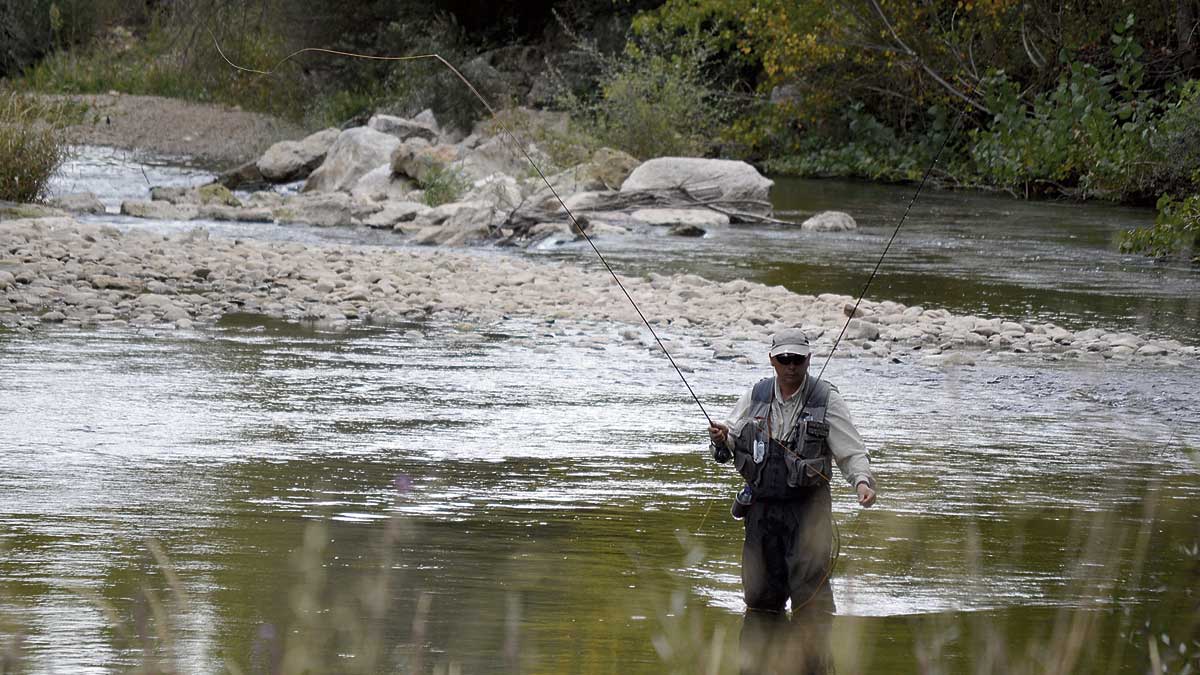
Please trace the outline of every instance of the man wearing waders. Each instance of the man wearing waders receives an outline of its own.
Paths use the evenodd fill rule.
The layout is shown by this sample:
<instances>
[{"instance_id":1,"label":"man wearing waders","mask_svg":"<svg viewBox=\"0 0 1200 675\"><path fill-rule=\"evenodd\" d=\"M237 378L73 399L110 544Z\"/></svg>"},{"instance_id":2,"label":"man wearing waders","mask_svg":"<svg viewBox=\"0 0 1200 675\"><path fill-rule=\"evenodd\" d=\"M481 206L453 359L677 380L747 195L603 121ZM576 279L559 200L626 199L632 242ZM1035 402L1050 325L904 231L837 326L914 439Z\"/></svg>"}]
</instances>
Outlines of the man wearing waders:
<instances>
[{"instance_id":1,"label":"man wearing waders","mask_svg":"<svg viewBox=\"0 0 1200 675\"><path fill-rule=\"evenodd\" d=\"M832 542L831 485L833 462L857 493L860 506L869 507L875 503L875 481L870 469L869 456L837 388L808 374L811 350L807 336L799 329L786 329L774 335L768 356L777 376L759 381L738 400L727 424L713 423L709 429L714 459L723 464L732 458L747 487L735 498L734 515L745 519L742 578L747 614L741 641L744 672L825 673L829 668L829 629L835 607L829 581ZM782 613L790 598L792 613L790 626Z\"/></svg>"}]
</instances>

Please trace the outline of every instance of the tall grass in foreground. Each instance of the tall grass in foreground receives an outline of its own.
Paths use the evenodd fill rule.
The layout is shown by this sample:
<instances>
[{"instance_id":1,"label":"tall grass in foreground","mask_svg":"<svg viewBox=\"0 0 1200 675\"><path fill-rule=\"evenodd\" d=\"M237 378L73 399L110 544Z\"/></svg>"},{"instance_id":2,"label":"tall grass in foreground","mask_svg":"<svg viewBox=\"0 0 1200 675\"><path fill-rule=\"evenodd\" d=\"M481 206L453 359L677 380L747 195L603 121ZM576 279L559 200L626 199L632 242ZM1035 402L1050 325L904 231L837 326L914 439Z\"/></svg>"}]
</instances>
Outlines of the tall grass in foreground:
<instances>
[{"instance_id":1,"label":"tall grass in foreground","mask_svg":"<svg viewBox=\"0 0 1200 675\"><path fill-rule=\"evenodd\" d=\"M1057 675L1069 673L1196 673L1200 667L1200 605L1196 591L1200 575L1200 539L1175 540L1164 519L1178 505L1169 489L1160 487L1126 496L1118 507L1081 513L1072 518L1052 559L1061 562L1060 589L1052 595L1065 604L1032 614L1018 607L1011 617L988 611L944 613L886 619L837 618L832 647L839 674L891 672ZM283 624L262 624L247 654L223 654L225 670L231 673L465 673L462 660L430 643L431 608L444 589L410 590L400 587L408 561L401 559L417 535L407 520L394 516L362 550L367 564L350 577L336 576L340 566L329 550L332 533L327 522L315 521L307 526L289 564L297 580L289 595L289 617ZM662 660L661 672L686 673L736 673L741 665L736 622L705 609L692 580L680 573L674 583L647 589L645 599L627 613L644 613L656 621L648 622L645 638ZM85 590L107 618L114 647L145 673L187 672L189 665L180 661L175 635L183 623L193 623L184 587L161 546L149 540L145 557L150 571L133 601L115 604ZM519 594L511 593L493 624L504 627L488 671L553 672L554 665L524 651L522 631L537 626L525 620ZM919 529L898 515L874 514L866 532L856 532L891 559L927 565ZM985 593L996 552L983 548L983 520L965 527L962 557L980 591ZM681 570L703 569L707 555L693 539L680 534ZM0 641L0 673L22 672L19 639ZM612 654L602 654L594 669L606 672L623 667ZM1166 569L1156 562L1167 556L1187 564ZM641 581L657 577L630 560ZM896 653L897 634L912 650ZM1025 533L1015 532L1013 546L1024 546ZM405 616L396 615L399 598L405 598ZM397 620L411 628L397 634ZM853 569L837 573L853 577Z\"/></svg>"},{"instance_id":2,"label":"tall grass in foreground","mask_svg":"<svg viewBox=\"0 0 1200 675\"><path fill-rule=\"evenodd\" d=\"M0 200L20 202L36 202L46 197L50 179L67 156L67 148L62 130L71 111L60 105L50 104L36 98L15 93L0 93Z\"/></svg>"}]
</instances>

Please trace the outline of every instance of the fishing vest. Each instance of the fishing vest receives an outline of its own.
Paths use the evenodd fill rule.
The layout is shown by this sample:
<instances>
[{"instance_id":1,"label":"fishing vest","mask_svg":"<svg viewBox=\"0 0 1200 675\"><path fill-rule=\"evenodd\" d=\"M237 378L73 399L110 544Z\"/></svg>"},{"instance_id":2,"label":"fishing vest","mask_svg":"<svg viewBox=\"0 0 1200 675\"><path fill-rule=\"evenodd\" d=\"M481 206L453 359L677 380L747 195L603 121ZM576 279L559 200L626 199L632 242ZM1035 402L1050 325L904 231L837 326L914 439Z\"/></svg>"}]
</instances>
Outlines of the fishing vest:
<instances>
[{"instance_id":1,"label":"fishing vest","mask_svg":"<svg viewBox=\"0 0 1200 675\"><path fill-rule=\"evenodd\" d=\"M736 468L752 488L755 499L774 500L800 499L810 494L813 487L829 484L832 468L832 453L828 443L829 425L825 420L830 391L836 389L833 385L810 376L801 395L805 398L799 416L786 439L771 439L768 418L775 388L775 377L763 379L754 386L747 420L734 440L734 459ZM765 452L759 462L754 461L755 440L762 441Z\"/></svg>"}]
</instances>

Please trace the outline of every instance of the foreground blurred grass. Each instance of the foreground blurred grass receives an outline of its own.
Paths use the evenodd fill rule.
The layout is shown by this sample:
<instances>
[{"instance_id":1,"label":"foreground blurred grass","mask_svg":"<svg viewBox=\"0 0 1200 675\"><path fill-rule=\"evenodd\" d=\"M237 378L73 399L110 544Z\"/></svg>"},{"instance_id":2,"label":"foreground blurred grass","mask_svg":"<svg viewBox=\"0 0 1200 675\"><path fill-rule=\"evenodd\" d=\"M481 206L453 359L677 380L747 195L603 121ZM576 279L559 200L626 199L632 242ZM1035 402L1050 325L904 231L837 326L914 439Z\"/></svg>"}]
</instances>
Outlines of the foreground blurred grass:
<instances>
[{"instance_id":1,"label":"foreground blurred grass","mask_svg":"<svg viewBox=\"0 0 1200 675\"><path fill-rule=\"evenodd\" d=\"M833 652L838 674L883 672L1033 674L1156 672L1193 673L1200 667L1200 531L1180 537L1177 499L1167 485L1139 489L1114 484L1114 494L1124 495L1116 508L1081 510L1067 517L1059 547L1051 554L1060 564L1045 598L1030 597L1030 605L885 617L840 616L833 623ZM260 564L289 580L285 613L275 617L265 610L243 653L221 652L218 662L229 673L467 673L473 656L456 653L464 647L490 654L484 672L604 672L639 670L641 662L625 663L619 651L596 652L596 638L553 647L578 653L566 655L548 650L537 600L513 587L502 569L495 571L494 585L506 600L489 608L496 635L478 635L478 617L458 617L459 646L437 643L433 611L470 586L444 576L425 588L411 574L429 561L411 558L421 533L409 518L394 516L368 529L371 535L348 545L363 556L351 566L331 544L339 534L327 519L308 522L288 561L263 560ZM707 606L694 574L710 557L700 540L680 534L678 562L667 573L628 550L629 582L643 590L625 598L618 614L646 618L642 635L661 660L656 673L731 673L742 668L737 617ZM188 599L186 587L157 541L145 542L139 570L115 595L80 590L105 616L112 649L138 673L189 672L206 667L182 655L183 633L212 618ZM870 548L873 556L896 563L890 573L906 577L918 566L961 564L933 552L918 523L900 513L864 512L843 538ZM970 591L985 599L995 564L1021 564L1022 557L987 549L987 516L968 520L956 558L969 567ZM0 673L25 672L19 624L11 618L0 626L9 637L0 642ZM1039 519L1060 519L1055 512L1030 514L1023 526L1010 530L1013 551L1040 540ZM532 556L519 564L551 566L535 575L546 583L583 584L589 580L555 577L554 555ZM837 576L858 579L856 554L843 554ZM598 615L580 608L579 620L596 622ZM558 638L575 633L564 627L549 627ZM775 663L778 672L789 672L787 663ZM223 589L237 595L251 589Z\"/></svg>"}]
</instances>

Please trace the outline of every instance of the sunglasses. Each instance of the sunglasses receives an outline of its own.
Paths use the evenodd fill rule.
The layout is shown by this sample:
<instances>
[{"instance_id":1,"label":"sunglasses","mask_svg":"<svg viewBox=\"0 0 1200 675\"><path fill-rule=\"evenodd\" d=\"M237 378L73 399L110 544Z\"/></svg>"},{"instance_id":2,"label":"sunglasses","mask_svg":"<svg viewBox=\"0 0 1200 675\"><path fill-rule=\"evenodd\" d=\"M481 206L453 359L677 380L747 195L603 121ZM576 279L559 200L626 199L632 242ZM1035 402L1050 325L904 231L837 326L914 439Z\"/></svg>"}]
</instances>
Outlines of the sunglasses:
<instances>
[{"instance_id":1,"label":"sunglasses","mask_svg":"<svg viewBox=\"0 0 1200 675\"><path fill-rule=\"evenodd\" d=\"M810 358L806 355L801 355L785 353L786 354L781 354L774 357L779 364L787 366L787 365L800 364L806 362Z\"/></svg>"}]
</instances>

